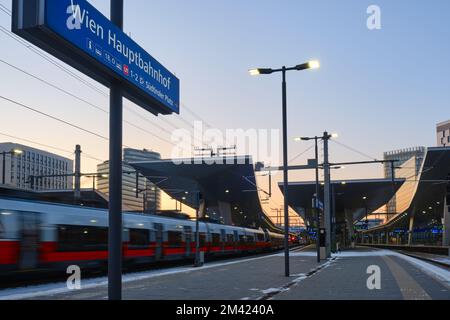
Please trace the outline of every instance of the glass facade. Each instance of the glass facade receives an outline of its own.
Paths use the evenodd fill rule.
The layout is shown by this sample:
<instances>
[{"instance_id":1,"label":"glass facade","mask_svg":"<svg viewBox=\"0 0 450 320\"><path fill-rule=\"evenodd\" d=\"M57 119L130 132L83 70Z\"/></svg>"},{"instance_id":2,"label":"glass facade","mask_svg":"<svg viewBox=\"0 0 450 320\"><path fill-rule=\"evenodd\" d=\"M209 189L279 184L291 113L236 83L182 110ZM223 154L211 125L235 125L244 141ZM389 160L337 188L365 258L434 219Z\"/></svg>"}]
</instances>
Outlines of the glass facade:
<instances>
[{"instance_id":1,"label":"glass facade","mask_svg":"<svg viewBox=\"0 0 450 320\"><path fill-rule=\"evenodd\" d=\"M419 176L426 152L426 147L414 147L416 148L403 149L384 153L384 160L398 160L395 165L395 178L403 178L407 180L397 193L388 203L383 211L387 212L390 219L394 218L398 214L404 213L409 207L416 190ZM392 179L392 169L390 163L386 163L384 168L385 172L385 179Z\"/></svg>"},{"instance_id":2,"label":"glass facade","mask_svg":"<svg viewBox=\"0 0 450 320\"><path fill-rule=\"evenodd\" d=\"M128 149L124 149L123 162L122 191L123 210L132 211L137 211L154 212L160 210L161 204L161 198L160 191L155 186L142 176L138 177L138 197L136 197L136 176L132 167L126 164L131 162L160 160L161 158L160 154L149 150L139 150L127 148ZM106 195L109 195L109 180L108 176L109 170L109 162L105 161L97 166L97 174L98 172L97 185L98 191Z\"/></svg>"}]
</instances>

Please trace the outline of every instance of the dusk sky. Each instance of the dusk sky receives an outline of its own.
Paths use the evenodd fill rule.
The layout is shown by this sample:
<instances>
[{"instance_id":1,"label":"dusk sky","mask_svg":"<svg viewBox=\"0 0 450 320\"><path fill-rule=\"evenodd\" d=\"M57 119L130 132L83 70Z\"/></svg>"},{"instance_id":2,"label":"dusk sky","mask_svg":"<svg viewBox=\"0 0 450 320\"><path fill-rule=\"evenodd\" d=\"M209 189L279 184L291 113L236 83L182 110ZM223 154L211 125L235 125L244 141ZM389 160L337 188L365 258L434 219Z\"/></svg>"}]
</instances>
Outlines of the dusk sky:
<instances>
[{"instance_id":1,"label":"dusk sky","mask_svg":"<svg viewBox=\"0 0 450 320\"><path fill-rule=\"evenodd\" d=\"M292 66L313 59L321 60L321 70L290 72L288 77L289 157L293 158L312 145L308 143L295 143L292 138L301 135L319 135L325 130L339 133L338 141L374 158L381 159L384 151L415 146L434 146L436 142L435 123L450 119L450 26L449 22L450 2L446 0L370 0L329 1L207 0L176 1L172 0L126 0L124 31L177 76L181 83L181 115L163 116L161 120L127 101L124 116L126 120L152 133L147 133L128 125L124 125L124 144L131 147L151 149L162 153L163 158L170 158L172 145L152 135L171 141L170 133L176 126L190 130L196 115L217 129L281 129L281 74L252 77L247 72L250 68ZM5 61L62 88L103 109L108 110L108 98L68 75L8 36L4 28L10 30L10 16L0 10L1 71L2 77L0 96L15 100L103 135L108 136L108 115L8 66ZM41 142L54 147L72 151L80 143L85 154L104 160L108 159L108 142L59 123L0 99L0 141L23 143L73 158L71 154L25 142L5 135ZM334 178L382 177L381 165L346 169L333 173ZM332 161L371 160L332 142L330 151ZM381 8L381 30L369 30L366 25L368 6L373 4ZM82 172L95 172L98 161L83 156ZM109 1L89 1L109 17ZM107 89L73 69L66 67L105 93ZM291 174L291 180L313 179L312 173L302 174ZM303 164L314 154L312 150L291 164ZM278 192L269 206L275 207L283 202ZM11 8L11 0L0 0L1 7ZM260 178L260 186L266 188L266 178ZM256 160L268 161L255 155Z\"/></svg>"}]
</instances>

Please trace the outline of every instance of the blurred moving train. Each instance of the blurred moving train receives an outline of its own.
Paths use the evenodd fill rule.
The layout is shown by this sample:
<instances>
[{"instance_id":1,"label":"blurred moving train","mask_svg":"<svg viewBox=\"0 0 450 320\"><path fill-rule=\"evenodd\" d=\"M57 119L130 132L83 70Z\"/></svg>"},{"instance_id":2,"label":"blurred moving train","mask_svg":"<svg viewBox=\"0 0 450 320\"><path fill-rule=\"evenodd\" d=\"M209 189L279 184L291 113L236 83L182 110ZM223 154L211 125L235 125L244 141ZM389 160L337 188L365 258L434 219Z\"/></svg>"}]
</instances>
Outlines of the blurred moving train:
<instances>
[{"instance_id":1,"label":"blurred moving train","mask_svg":"<svg viewBox=\"0 0 450 320\"><path fill-rule=\"evenodd\" d=\"M0 198L0 275L16 271L33 270L58 270L74 264L86 268L106 268L108 255L108 215L106 209L99 209L15 199ZM124 264L140 264L171 260L194 259L196 247L195 238L195 221L171 218L161 216L123 213L123 254ZM284 235L261 229L252 229L211 223L199 222L200 250L207 256L228 255L269 251L283 248Z\"/></svg>"}]
</instances>

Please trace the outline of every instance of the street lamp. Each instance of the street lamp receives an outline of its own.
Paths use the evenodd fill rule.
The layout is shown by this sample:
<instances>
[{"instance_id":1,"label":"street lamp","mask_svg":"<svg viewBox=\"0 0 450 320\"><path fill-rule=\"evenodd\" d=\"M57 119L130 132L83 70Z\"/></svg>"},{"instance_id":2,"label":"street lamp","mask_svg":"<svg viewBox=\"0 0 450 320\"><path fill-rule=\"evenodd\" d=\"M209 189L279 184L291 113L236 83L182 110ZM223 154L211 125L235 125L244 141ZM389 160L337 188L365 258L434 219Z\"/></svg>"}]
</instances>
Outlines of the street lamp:
<instances>
[{"instance_id":1,"label":"street lamp","mask_svg":"<svg viewBox=\"0 0 450 320\"><path fill-rule=\"evenodd\" d=\"M285 276L289 277L290 273L289 268L289 218L288 187L288 152L287 129L287 100L286 71L299 71L309 69L319 69L320 63L315 60L306 63L300 64L296 66L288 68L284 66L280 69L260 68L249 70L250 74L254 76L258 75L269 74L280 72L282 73L282 104L283 126L283 187L285 191L284 194L284 209L285 231L284 239L285 255Z\"/></svg>"},{"instance_id":2,"label":"street lamp","mask_svg":"<svg viewBox=\"0 0 450 320\"><path fill-rule=\"evenodd\" d=\"M3 158L2 165L2 185L5 185L6 181L5 180L6 174L5 169L6 171L6 155L17 156L19 156L23 154L23 151L15 148L8 152L7 151L3 151L2 154Z\"/></svg>"}]
</instances>

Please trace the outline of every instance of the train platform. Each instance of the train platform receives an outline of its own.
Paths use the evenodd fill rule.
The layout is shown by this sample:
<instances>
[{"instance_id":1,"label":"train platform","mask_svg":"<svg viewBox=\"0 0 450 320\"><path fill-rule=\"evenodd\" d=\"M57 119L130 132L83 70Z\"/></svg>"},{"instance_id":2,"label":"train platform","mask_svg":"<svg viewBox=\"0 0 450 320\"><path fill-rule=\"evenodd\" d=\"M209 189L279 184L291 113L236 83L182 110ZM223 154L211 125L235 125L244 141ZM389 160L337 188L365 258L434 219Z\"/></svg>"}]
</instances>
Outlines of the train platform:
<instances>
[{"instance_id":1,"label":"train platform","mask_svg":"<svg viewBox=\"0 0 450 320\"><path fill-rule=\"evenodd\" d=\"M450 300L450 271L422 260L393 251L359 247L350 251L344 251L321 263L317 263L314 249L294 250L290 253L291 277L284 277L284 254L279 253L210 262L199 268L194 268L190 266L140 272L123 275L123 298L127 300L309 300L346 300L350 299L367 300ZM0 291L0 299L77 300L107 300L107 278L93 279L81 280L81 290L69 290L64 283L6 290Z\"/></svg>"},{"instance_id":2,"label":"train platform","mask_svg":"<svg viewBox=\"0 0 450 320\"><path fill-rule=\"evenodd\" d=\"M372 247L382 249L394 250L406 255L430 262L436 264L440 265L447 268L450 268L450 247L440 246L430 246L410 245L412 246L404 245L400 245L364 244L363 247Z\"/></svg>"},{"instance_id":3,"label":"train platform","mask_svg":"<svg viewBox=\"0 0 450 320\"><path fill-rule=\"evenodd\" d=\"M450 271L450 256L446 256L428 253L419 252L399 251L400 253L413 257L420 259L440 265L449 269Z\"/></svg>"}]
</instances>

